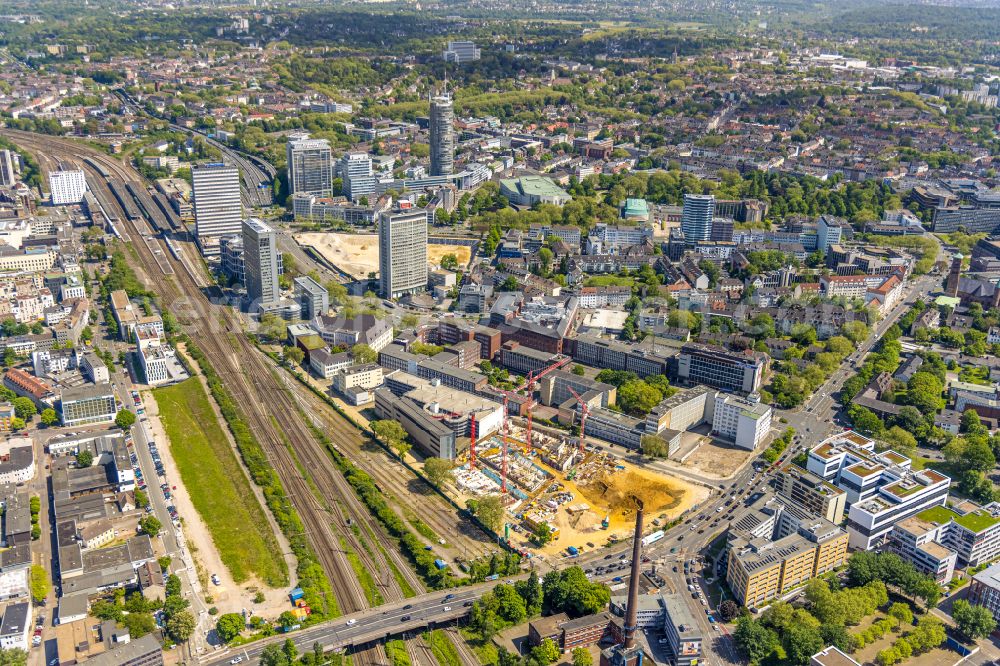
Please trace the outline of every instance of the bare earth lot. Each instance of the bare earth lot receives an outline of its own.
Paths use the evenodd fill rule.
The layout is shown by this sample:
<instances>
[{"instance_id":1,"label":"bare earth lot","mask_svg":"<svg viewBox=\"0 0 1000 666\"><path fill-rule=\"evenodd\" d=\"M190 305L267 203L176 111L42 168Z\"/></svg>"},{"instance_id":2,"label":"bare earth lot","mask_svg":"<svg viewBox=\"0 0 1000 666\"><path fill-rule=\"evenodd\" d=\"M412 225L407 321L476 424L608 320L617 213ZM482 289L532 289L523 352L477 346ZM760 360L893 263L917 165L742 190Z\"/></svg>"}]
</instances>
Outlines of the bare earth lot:
<instances>
[{"instance_id":1,"label":"bare earth lot","mask_svg":"<svg viewBox=\"0 0 1000 666\"><path fill-rule=\"evenodd\" d=\"M376 234L355 234L318 232L295 234L294 239L302 245L313 247L327 259L341 269L357 277L363 277L372 272L378 273L378 238ZM467 264L470 258L470 248L463 246L429 244L428 249L428 263L435 268L445 254L454 254L460 266Z\"/></svg>"}]
</instances>

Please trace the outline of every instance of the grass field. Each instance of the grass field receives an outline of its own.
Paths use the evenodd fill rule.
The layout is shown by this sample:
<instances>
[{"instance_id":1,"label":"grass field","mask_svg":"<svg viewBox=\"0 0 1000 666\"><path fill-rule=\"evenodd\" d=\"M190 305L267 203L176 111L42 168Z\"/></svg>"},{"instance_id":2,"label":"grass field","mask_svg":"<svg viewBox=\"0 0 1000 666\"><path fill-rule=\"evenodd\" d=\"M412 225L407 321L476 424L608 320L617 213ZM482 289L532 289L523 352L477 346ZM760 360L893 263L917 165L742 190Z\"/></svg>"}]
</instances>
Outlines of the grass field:
<instances>
[{"instance_id":1,"label":"grass field","mask_svg":"<svg viewBox=\"0 0 1000 666\"><path fill-rule=\"evenodd\" d=\"M213 411L207 394L196 377L181 383L154 391L161 419L169 439L171 452L193 504L207 526L222 561L238 585L253 579L274 587L287 585L289 578L287 566L264 513Z\"/></svg>"}]
</instances>

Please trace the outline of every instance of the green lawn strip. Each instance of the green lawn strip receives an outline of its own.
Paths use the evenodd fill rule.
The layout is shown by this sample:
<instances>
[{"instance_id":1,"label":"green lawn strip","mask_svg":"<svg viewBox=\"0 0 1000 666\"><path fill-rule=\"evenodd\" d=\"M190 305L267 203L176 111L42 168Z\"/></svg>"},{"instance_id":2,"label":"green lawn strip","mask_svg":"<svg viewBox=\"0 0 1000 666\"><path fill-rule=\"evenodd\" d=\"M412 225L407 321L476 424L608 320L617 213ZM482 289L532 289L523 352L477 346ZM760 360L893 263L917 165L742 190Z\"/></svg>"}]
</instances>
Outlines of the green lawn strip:
<instances>
[{"instance_id":1,"label":"green lawn strip","mask_svg":"<svg viewBox=\"0 0 1000 666\"><path fill-rule=\"evenodd\" d=\"M377 585L372 575L365 567L357 553L350 548L346 539L342 537L338 537L342 548L354 572L370 606L377 606L383 604L384 600L377 588Z\"/></svg>"},{"instance_id":2,"label":"green lawn strip","mask_svg":"<svg viewBox=\"0 0 1000 666\"><path fill-rule=\"evenodd\" d=\"M154 391L161 419L169 439L171 453L194 505L208 528L221 559L237 583L242 583L254 577L271 586L288 585L288 571L277 540L271 532L262 508L241 469L239 463L217 421L204 389L195 377L180 383Z\"/></svg>"},{"instance_id":3,"label":"green lawn strip","mask_svg":"<svg viewBox=\"0 0 1000 666\"><path fill-rule=\"evenodd\" d=\"M458 655L457 649L446 633L439 629L422 634L423 639L427 642L440 666L461 666L461 662Z\"/></svg>"},{"instance_id":4,"label":"green lawn strip","mask_svg":"<svg viewBox=\"0 0 1000 666\"><path fill-rule=\"evenodd\" d=\"M262 489L268 508L288 541L291 550L297 561L296 572L298 585L303 591L306 604L312 609L312 614L306 620L307 625L341 615L331 584L307 538L304 525L284 489L280 479L268 460L267 455L226 387L208 360L187 335L183 339L189 355L195 360L205 377L211 393L235 440L243 462L253 481Z\"/></svg>"},{"instance_id":5,"label":"green lawn strip","mask_svg":"<svg viewBox=\"0 0 1000 666\"><path fill-rule=\"evenodd\" d=\"M390 666L411 666L411 660L404 641L400 640L391 640L386 642L384 647Z\"/></svg>"}]
</instances>

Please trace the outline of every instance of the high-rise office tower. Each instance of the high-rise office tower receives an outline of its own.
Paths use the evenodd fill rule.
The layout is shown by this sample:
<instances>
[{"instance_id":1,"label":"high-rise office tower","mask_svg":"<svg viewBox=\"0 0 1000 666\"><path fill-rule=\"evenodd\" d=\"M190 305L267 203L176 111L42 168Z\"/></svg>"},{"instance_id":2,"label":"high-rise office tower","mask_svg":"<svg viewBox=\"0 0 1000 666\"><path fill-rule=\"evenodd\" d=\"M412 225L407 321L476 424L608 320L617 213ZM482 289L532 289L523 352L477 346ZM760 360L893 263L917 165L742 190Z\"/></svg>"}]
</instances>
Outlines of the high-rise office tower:
<instances>
[{"instance_id":1,"label":"high-rise office tower","mask_svg":"<svg viewBox=\"0 0 1000 666\"><path fill-rule=\"evenodd\" d=\"M437 176L453 174L455 141L454 128L454 109L451 95L443 94L432 98L430 104L429 126L430 132L430 176Z\"/></svg>"},{"instance_id":2,"label":"high-rise office tower","mask_svg":"<svg viewBox=\"0 0 1000 666\"><path fill-rule=\"evenodd\" d=\"M380 291L383 298L393 298L426 291L428 277L427 250L427 215L424 209L398 209L381 213L378 226L379 241Z\"/></svg>"},{"instance_id":3,"label":"high-rise office tower","mask_svg":"<svg viewBox=\"0 0 1000 666\"><path fill-rule=\"evenodd\" d=\"M13 186L15 181L16 174L14 165L17 158L16 154L9 150L4 149L0 151L0 186Z\"/></svg>"},{"instance_id":4,"label":"high-rise office tower","mask_svg":"<svg viewBox=\"0 0 1000 666\"><path fill-rule=\"evenodd\" d=\"M308 134L290 137L286 147L288 178L290 193L303 193L329 197L332 187L332 162L331 149L328 141L324 139L310 139Z\"/></svg>"},{"instance_id":5,"label":"high-rise office tower","mask_svg":"<svg viewBox=\"0 0 1000 666\"><path fill-rule=\"evenodd\" d=\"M248 218L242 222L245 278L247 293L251 302L270 303L279 300L280 290L278 281L280 256L277 250L275 230L258 218Z\"/></svg>"},{"instance_id":6,"label":"high-rise office tower","mask_svg":"<svg viewBox=\"0 0 1000 666\"><path fill-rule=\"evenodd\" d=\"M193 205L195 221L195 233L198 244L205 256L213 256L219 254L219 238L223 235L241 234L243 213L240 186L240 175L237 166L221 163L211 163L192 167L193 195Z\"/></svg>"},{"instance_id":7,"label":"high-rise office tower","mask_svg":"<svg viewBox=\"0 0 1000 666\"><path fill-rule=\"evenodd\" d=\"M343 155L340 161L340 172L343 183L343 191L345 196L352 200L357 201L360 197L372 195L376 192L377 179L373 174L373 170L371 157L367 153L354 152Z\"/></svg>"},{"instance_id":8,"label":"high-rise office tower","mask_svg":"<svg viewBox=\"0 0 1000 666\"><path fill-rule=\"evenodd\" d=\"M681 226L686 242L690 244L700 241L707 241L711 239L715 205L715 199L714 195L685 194L683 200L683 206Z\"/></svg>"}]
</instances>

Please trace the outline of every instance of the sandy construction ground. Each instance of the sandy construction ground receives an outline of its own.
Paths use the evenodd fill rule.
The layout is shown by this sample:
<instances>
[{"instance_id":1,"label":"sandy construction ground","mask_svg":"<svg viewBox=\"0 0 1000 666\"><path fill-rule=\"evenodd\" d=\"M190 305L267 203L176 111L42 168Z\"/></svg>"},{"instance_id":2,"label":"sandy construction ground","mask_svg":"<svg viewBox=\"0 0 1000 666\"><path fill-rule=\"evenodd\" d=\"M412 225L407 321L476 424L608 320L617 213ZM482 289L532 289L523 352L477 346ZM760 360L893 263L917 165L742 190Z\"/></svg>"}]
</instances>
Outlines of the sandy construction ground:
<instances>
[{"instance_id":1,"label":"sandy construction ground","mask_svg":"<svg viewBox=\"0 0 1000 666\"><path fill-rule=\"evenodd\" d=\"M294 240L304 246L312 246L328 260L344 271L356 277L364 277L373 272L377 273L379 257L378 238L377 234L354 234L322 232L294 234ZM470 248L463 246L429 244L428 249L428 262L433 267L437 267L442 257L447 254L454 254L460 266L466 265L470 259Z\"/></svg>"},{"instance_id":2,"label":"sandy construction ground","mask_svg":"<svg viewBox=\"0 0 1000 666\"><path fill-rule=\"evenodd\" d=\"M701 437L701 442L693 452L682 462L670 460L663 461L665 465L692 471L707 478L717 479L721 480L730 478L751 459L759 455L760 450L752 451L706 437Z\"/></svg>"}]
</instances>

